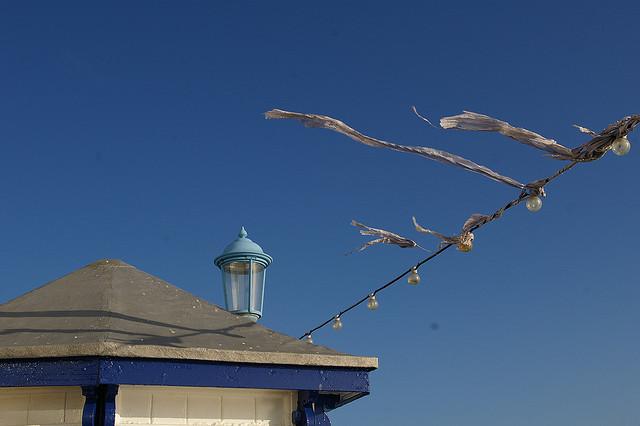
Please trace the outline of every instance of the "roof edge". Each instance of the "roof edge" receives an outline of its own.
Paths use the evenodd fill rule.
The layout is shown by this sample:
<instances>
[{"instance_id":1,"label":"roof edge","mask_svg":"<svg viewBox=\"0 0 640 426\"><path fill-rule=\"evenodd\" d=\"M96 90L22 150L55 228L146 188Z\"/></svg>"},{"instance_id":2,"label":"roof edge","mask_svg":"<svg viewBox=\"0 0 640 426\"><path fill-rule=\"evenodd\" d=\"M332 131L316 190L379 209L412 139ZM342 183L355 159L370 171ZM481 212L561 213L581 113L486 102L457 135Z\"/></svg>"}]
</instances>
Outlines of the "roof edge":
<instances>
[{"instance_id":1,"label":"roof edge","mask_svg":"<svg viewBox=\"0 0 640 426\"><path fill-rule=\"evenodd\" d=\"M63 345L29 346L6 347L0 348L0 359L41 358L56 358L86 356L103 356L137 358L149 358L175 360L191 360L240 363L311 366L316 367L360 368L370 371L378 368L378 358L346 355L307 354L268 352L253 352L204 348L181 348L151 345L129 345L111 342L100 342L83 344Z\"/></svg>"}]
</instances>

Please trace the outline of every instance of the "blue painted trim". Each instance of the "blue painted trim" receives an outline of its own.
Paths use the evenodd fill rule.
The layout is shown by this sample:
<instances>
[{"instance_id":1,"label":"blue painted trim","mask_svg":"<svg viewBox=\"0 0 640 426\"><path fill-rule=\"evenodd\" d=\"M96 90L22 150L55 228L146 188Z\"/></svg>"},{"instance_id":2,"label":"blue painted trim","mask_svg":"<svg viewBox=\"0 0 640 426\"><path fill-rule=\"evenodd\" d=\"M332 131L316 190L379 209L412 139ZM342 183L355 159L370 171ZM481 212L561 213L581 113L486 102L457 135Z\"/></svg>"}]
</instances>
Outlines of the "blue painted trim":
<instances>
[{"instance_id":1,"label":"blue painted trim","mask_svg":"<svg viewBox=\"0 0 640 426\"><path fill-rule=\"evenodd\" d=\"M138 384L176 386L192 386L294 390L310 390L340 392L368 392L369 386L367 370L336 368L230 363L186 361L151 359L122 359L112 358L103 360L100 365L100 383L109 384Z\"/></svg>"},{"instance_id":2,"label":"blue painted trim","mask_svg":"<svg viewBox=\"0 0 640 426\"><path fill-rule=\"evenodd\" d=\"M0 387L47 386L87 386L128 384L137 385L190 386L294 390L303 390L353 394L357 396L367 394L369 390L368 369L249 364L179 360L87 357L79 358L0 360Z\"/></svg>"},{"instance_id":3,"label":"blue painted trim","mask_svg":"<svg viewBox=\"0 0 640 426\"><path fill-rule=\"evenodd\" d=\"M100 360L96 358L49 358L45 359L32 359L0 360L0 387L26 386L94 386L99 384L99 370Z\"/></svg>"}]
</instances>

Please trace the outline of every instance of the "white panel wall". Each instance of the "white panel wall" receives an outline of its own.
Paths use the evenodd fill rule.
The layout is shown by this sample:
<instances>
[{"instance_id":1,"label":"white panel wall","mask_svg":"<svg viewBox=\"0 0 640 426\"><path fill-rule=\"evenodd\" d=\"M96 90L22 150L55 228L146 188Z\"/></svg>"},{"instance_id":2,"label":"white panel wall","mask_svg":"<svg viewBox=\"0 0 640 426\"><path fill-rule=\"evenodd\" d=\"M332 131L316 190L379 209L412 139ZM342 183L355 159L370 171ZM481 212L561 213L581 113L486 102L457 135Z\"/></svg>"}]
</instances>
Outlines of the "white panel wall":
<instances>
[{"instance_id":1,"label":"white panel wall","mask_svg":"<svg viewBox=\"0 0 640 426\"><path fill-rule=\"evenodd\" d=\"M203 388L139 386L120 386L116 403L117 416L115 425L156 425L160 426L179 425L241 426L292 426L291 413L295 404L296 392L243 389Z\"/></svg>"},{"instance_id":2,"label":"white panel wall","mask_svg":"<svg viewBox=\"0 0 640 426\"><path fill-rule=\"evenodd\" d=\"M0 388L0 426L14 426L37 425L42 426L57 425L80 426L84 401L80 387L52 387L48 388Z\"/></svg>"}]
</instances>

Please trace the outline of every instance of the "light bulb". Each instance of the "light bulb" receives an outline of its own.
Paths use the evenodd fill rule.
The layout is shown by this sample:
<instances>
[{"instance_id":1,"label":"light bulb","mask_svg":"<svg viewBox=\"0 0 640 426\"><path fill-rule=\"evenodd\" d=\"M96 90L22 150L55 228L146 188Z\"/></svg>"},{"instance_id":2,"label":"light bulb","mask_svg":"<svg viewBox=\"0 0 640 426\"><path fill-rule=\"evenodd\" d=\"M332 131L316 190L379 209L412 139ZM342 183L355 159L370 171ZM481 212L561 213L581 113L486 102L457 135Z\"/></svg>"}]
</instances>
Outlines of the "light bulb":
<instances>
[{"instance_id":1,"label":"light bulb","mask_svg":"<svg viewBox=\"0 0 640 426\"><path fill-rule=\"evenodd\" d=\"M311 334L306 335L306 339L305 337L307 343L312 344L313 344L313 339Z\"/></svg>"},{"instance_id":2,"label":"light bulb","mask_svg":"<svg viewBox=\"0 0 640 426\"><path fill-rule=\"evenodd\" d=\"M469 252L472 250L473 246L474 234L471 232L466 232L461 235L460 240L457 244L457 249L462 252Z\"/></svg>"},{"instance_id":3,"label":"light bulb","mask_svg":"<svg viewBox=\"0 0 640 426\"><path fill-rule=\"evenodd\" d=\"M457 249L462 252L469 252L472 250L473 246L473 245L472 241L468 241L466 242L462 242L457 244Z\"/></svg>"},{"instance_id":4,"label":"light bulb","mask_svg":"<svg viewBox=\"0 0 640 426\"><path fill-rule=\"evenodd\" d=\"M332 328L337 331L341 330L343 326L342 321L339 315L336 315L336 316L332 325Z\"/></svg>"},{"instance_id":5,"label":"light bulb","mask_svg":"<svg viewBox=\"0 0 640 426\"><path fill-rule=\"evenodd\" d=\"M410 285L417 285L419 284L421 279L418 273L416 267L413 267L407 281Z\"/></svg>"},{"instance_id":6,"label":"light bulb","mask_svg":"<svg viewBox=\"0 0 640 426\"><path fill-rule=\"evenodd\" d=\"M539 211L542 207L542 200L539 196L535 195L530 195L532 196L527 197L526 203L526 207L529 211L534 212L535 212Z\"/></svg>"},{"instance_id":7,"label":"light bulb","mask_svg":"<svg viewBox=\"0 0 640 426\"><path fill-rule=\"evenodd\" d=\"M629 141L626 136L619 138L614 141L611 147L611 149L616 155L621 156L626 155L630 150L631 149L631 145Z\"/></svg>"},{"instance_id":8,"label":"light bulb","mask_svg":"<svg viewBox=\"0 0 640 426\"><path fill-rule=\"evenodd\" d=\"M369 295L367 304L367 308L370 310L374 310L378 309L379 305L379 304L374 293L373 295L373 293Z\"/></svg>"}]
</instances>

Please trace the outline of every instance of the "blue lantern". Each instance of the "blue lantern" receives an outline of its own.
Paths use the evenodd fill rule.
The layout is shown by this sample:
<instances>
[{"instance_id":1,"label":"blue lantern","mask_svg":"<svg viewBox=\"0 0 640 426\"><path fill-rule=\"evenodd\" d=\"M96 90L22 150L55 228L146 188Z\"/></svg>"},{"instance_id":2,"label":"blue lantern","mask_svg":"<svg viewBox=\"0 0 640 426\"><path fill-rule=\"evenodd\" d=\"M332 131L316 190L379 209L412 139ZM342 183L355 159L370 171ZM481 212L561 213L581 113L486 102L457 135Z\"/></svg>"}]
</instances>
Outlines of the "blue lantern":
<instances>
[{"instance_id":1,"label":"blue lantern","mask_svg":"<svg viewBox=\"0 0 640 426\"><path fill-rule=\"evenodd\" d=\"M248 238L246 230L242 227L237 239L227 246L221 255L214 259L215 265L221 269L226 308L230 312L256 321L261 317L264 297L265 271L272 261L272 257L265 253L260 246Z\"/></svg>"}]
</instances>

